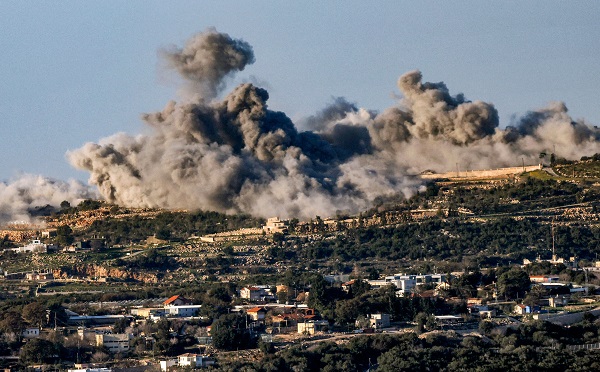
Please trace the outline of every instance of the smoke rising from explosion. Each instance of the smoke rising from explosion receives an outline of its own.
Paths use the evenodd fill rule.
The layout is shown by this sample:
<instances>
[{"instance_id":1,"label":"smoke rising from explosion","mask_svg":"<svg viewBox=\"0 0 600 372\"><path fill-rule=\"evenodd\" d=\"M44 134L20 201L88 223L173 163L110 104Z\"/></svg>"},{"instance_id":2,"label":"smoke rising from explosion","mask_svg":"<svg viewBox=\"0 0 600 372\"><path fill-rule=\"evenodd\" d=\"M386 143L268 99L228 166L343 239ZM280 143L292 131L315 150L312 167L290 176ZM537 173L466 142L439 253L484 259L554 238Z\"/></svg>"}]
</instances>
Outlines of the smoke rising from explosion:
<instances>
[{"instance_id":1,"label":"smoke rising from explosion","mask_svg":"<svg viewBox=\"0 0 600 372\"><path fill-rule=\"evenodd\" d=\"M143 119L154 131L149 135L130 136L120 133L68 153L68 160L77 168L90 172L90 183L97 186L106 201L133 207L157 207L214 210L224 212L244 212L259 216L308 217L333 215L336 211L355 212L371 207L375 198L402 194L409 196L423 184L418 177L410 176L427 169L439 171L454 169L457 162L465 169L513 166L523 158L529 164L537 162L539 153L556 147L558 156L572 158L600 152L599 131L583 122L572 120L562 102L531 112L505 129L499 128L498 112L492 104L479 101L469 101L461 95L452 96L444 84L423 82L420 71L411 71L401 76L397 84L403 96L397 105L379 113L359 108L341 98L303 123L310 131L300 132L284 113L268 110L268 91L247 83L239 85L220 101L216 96L224 87L224 79L255 61L250 44L211 29L192 37L183 48L173 48L163 53L169 65L183 77L195 95L184 103L169 102L161 112L143 115Z\"/></svg>"},{"instance_id":2,"label":"smoke rising from explosion","mask_svg":"<svg viewBox=\"0 0 600 372\"><path fill-rule=\"evenodd\" d=\"M99 196L87 186L77 181L72 181L66 182L55 180L40 176L25 174L9 183L0 182L0 223L20 221L29 223L33 222L30 211L37 207L49 205L56 207L62 202L66 200L72 205L76 205L84 199L96 198Z\"/></svg>"}]
</instances>

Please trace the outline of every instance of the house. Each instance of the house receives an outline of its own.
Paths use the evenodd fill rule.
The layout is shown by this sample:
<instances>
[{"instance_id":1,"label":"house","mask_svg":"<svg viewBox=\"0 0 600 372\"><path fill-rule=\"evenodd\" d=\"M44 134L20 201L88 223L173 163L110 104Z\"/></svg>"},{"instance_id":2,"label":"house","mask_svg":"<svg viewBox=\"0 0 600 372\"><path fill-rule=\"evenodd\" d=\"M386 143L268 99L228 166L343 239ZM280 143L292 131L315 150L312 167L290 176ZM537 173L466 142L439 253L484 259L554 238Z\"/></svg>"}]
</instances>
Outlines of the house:
<instances>
[{"instance_id":1,"label":"house","mask_svg":"<svg viewBox=\"0 0 600 372\"><path fill-rule=\"evenodd\" d=\"M178 306L165 306L165 311L168 316L179 317L189 317L196 316L203 305L180 305Z\"/></svg>"},{"instance_id":2,"label":"house","mask_svg":"<svg viewBox=\"0 0 600 372\"><path fill-rule=\"evenodd\" d=\"M555 307L564 306L568 304L569 300L569 296L563 296L555 295L557 296L549 297L548 300L548 305L551 307Z\"/></svg>"},{"instance_id":3,"label":"house","mask_svg":"<svg viewBox=\"0 0 600 372\"><path fill-rule=\"evenodd\" d=\"M350 292L352 287L356 282L356 280L354 279L343 283L342 284L342 290L347 293L349 293Z\"/></svg>"},{"instance_id":4,"label":"house","mask_svg":"<svg viewBox=\"0 0 600 372\"><path fill-rule=\"evenodd\" d=\"M204 355L194 354L190 353L186 353L178 356L178 367L184 367L188 366L194 368L202 367L206 367L216 364L214 359Z\"/></svg>"},{"instance_id":5,"label":"house","mask_svg":"<svg viewBox=\"0 0 600 372\"><path fill-rule=\"evenodd\" d=\"M178 295L174 295L168 299L163 302L164 307L170 306L191 305L192 303L191 301L183 297Z\"/></svg>"},{"instance_id":6,"label":"house","mask_svg":"<svg viewBox=\"0 0 600 372\"><path fill-rule=\"evenodd\" d=\"M276 298L272 291L270 286L264 285L257 286L251 286L245 287L240 290L240 298L247 299L251 301L270 301Z\"/></svg>"},{"instance_id":7,"label":"house","mask_svg":"<svg viewBox=\"0 0 600 372\"><path fill-rule=\"evenodd\" d=\"M35 239L36 240L33 240L28 244L24 246L15 248L11 248L7 249L18 253L47 253L49 247L48 245L43 243L39 240Z\"/></svg>"},{"instance_id":8,"label":"house","mask_svg":"<svg viewBox=\"0 0 600 372\"><path fill-rule=\"evenodd\" d=\"M519 315L523 315L531 313L531 307L523 304L518 304L514 306L513 311L515 314Z\"/></svg>"},{"instance_id":9,"label":"house","mask_svg":"<svg viewBox=\"0 0 600 372\"><path fill-rule=\"evenodd\" d=\"M261 297L262 291L259 287L245 287L240 290L240 297L244 299L248 299L252 301L259 301Z\"/></svg>"},{"instance_id":10,"label":"house","mask_svg":"<svg viewBox=\"0 0 600 372\"><path fill-rule=\"evenodd\" d=\"M147 319L152 319L152 320L165 316L168 311L167 311L163 308L134 308L130 310L131 315L132 315Z\"/></svg>"},{"instance_id":11,"label":"house","mask_svg":"<svg viewBox=\"0 0 600 372\"><path fill-rule=\"evenodd\" d=\"M311 320L303 323L297 323L297 329L299 334L304 334L313 335L317 332L321 332L329 328L329 322L326 320Z\"/></svg>"},{"instance_id":12,"label":"house","mask_svg":"<svg viewBox=\"0 0 600 372\"><path fill-rule=\"evenodd\" d=\"M371 328L378 329L390 327L390 318L391 320L390 314L371 314L369 320L369 324Z\"/></svg>"},{"instance_id":13,"label":"house","mask_svg":"<svg viewBox=\"0 0 600 372\"><path fill-rule=\"evenodd\" d=\"M287 223L288 222L280 220L277 216L272 218L268 218L267 222L265 226L263 226L263 230L268 234L281 233L286 233L287 231Z\"/></svg>"},{"instance_id":14,"label":"house","mask_svg":"<svg viewBox=\"0 0 600 372\"><path fill-rule=\"evenodd\" d=\"M559 276L553 275L534 275L530 276L530 281L533 283L555 283L559 282Z\"/></svg>"},{"instance_id":15,"label":"house","mask_svg":"<svg viewBox=\"0 0 600 372\"><path fill-rule=\"evenodd\" d=\"M170 367L176 367L178 364L178 359L168 359L166 360L162 360L160 361L161 371L166 372L170 369L173 369Z\"/></svg>"},{"instance_id":16,"label":"house","mask_svg":"<svg viewBox=\"0 0 600 372\"><path fill-rule=\"evenodd\" d=\"M29 327L25 329L24 329L22 333L22 336L25 338L38 338L40 334L40 329L37 327Z\"/></svg>"},{"instance_id":17,"label":"house","mask_svg":"<svg viewBox=\"0 0 600 372\"><path fill-rule=\"evenodd\" d=\"M115 353L126 352L130 350L130 346L129 343L132 338L132 334L96 334L96 346L103 346L107 348L110 352Z\"/></svg>"},{"instance_id":18,"label":"house","mask_svg":"<svg viewBox=\"0 0 600 372\"><path fill-rule=\"evenodd\" d=\"M264 308L260 307L255 307L248 310L247 313L250 318L255 321L264 321L266 316L267 311Z\"/></svg>"},{"instance_id":19,"label":"house","mask_svg":"<svg viewBox=\"0 0 600 372\"><path fill-rule=\"evenodd\" d=\"M53 280L54 278L53 273L51 272L44 272L40 273L36 272L26 273L25 278L28 280Z\"/></svg>"},{"instance_id":20,"label":"house","mask_svg":"<svg viewBox=\"0 0 600 372\"><path fill-rule=\"evenodd\" d=\"M407 295L413 291L417 284L417 275L409 275L395 274L390 276L386 276L384 279L372 280L368 280L369 285L374 289L380 288L389 285L394 285L397 289L397 295L401 297Z\"/></svg>"}]
</instances>

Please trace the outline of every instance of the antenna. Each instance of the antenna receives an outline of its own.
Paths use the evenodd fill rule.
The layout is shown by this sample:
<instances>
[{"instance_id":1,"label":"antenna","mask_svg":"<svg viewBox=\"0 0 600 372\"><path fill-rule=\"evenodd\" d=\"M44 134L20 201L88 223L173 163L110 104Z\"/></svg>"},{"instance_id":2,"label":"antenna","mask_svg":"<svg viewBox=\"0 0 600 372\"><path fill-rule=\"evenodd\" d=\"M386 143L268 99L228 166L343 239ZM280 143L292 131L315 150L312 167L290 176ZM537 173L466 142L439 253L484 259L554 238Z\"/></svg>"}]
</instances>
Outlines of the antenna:
<instances>
[{"instance_id":1,"label":"antenna","mask_svg":"<svg viewBox=\"0 0 600 372\"><path fill-rule=\"evenodd\" d=\"M555 230L554 221L554 217L553 217L551 226L552 240L552 258L555 262L556 259L555 252Z\"/></svg>"}]
</instances>

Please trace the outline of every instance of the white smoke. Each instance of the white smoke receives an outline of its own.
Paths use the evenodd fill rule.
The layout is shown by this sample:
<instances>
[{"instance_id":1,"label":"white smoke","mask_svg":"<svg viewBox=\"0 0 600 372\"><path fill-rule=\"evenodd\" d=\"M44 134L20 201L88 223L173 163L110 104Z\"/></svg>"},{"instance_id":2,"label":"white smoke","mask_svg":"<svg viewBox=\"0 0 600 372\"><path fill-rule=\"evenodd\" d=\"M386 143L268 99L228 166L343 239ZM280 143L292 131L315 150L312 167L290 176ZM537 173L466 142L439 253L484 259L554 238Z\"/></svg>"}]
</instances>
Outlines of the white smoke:
<instances>
[{"instance_id":1,"label":"white smoke","mask_svg":"<svg viewBox=\"0 0 600 372\"><path fill-rule=\"evenodd\" d=\"M72 205L76 205L84 199L97 198L97 193L93 192L89 187L77 181L71 180L68 182L59 181L37 175L24 174L7 183L0 182L0 224L17 221L30 223L35 222L30 212L37 207L42 207L48 205L57 208L63 201L67 201Z\"/></svg>"},{"instance_id":2,"label":"white smoke","mask_svg":"<svg viewBox=\"0 0 600 372\"><path fill-rule=\"evenodd\" d=\"M67 153L72 166L90 172L90 183L97 186L105 200L127 206L202 209L230 212L243 212L261 216L301 217L330 216L337 211L356 212L369 208L376 198L401 193L409 197L421 184L419 177L407 176L427 169L450 170L459 162L462 170L514 165L522 158L529 163L538 161L538 154L556 146L558 156L573 158L600 152L599 132L585 123L571 120L563 103L530 113L506 129L499 129L498 113L492 104L478 101L470 102L461 95L452 96L444 83L423 83L420 71L412 71L400 77L398 85L403 97L397 105L379 114L361 108L341 98L301 124L311 131L300 132L285 114L268 110L268 92L247 82L237 87L222 100L214 98L224 86L224 79L254 61L252 49L247 43L211 29L194 37L181 49L175 48L165 54L170 66L184 77L195 92L193 98L181 103L169 102L161 112L144 115L143 119L153 130L150 135L133 136L118 134Z\"/></svg>"}]
</instances>

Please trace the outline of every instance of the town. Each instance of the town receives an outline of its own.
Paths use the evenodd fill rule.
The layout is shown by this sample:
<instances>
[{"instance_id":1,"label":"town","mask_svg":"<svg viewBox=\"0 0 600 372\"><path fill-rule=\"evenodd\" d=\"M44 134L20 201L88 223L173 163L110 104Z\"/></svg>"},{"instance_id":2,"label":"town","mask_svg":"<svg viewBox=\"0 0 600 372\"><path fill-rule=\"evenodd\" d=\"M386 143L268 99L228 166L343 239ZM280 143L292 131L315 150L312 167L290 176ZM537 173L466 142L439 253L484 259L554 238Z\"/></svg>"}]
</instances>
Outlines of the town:
<instances>
[{"instance_id":1,"label":"town","mask_svg":"<svg viewBox=\"0 0 600 372\"><path fill-rule=\"evenodd\" d=\"M513 230L520 231L520 224L536 221L540 238L502 234L487 242L487 254L468 254L468 245L463 248L460 260L449 258L446 252L422 248L437 239L458 240L460 234L450 228L465 228L482 216L467 200L464 192L488 194L495 189L537 187L537 181L515 180L513 175L475 188L471 185L443 186L392 209L330 219L306 221L192 214L193 219L210 219L212 225L183 233L175 227L186 223L189 213L126 209L88 200L75 208L68 205L46 217L46 225L13 224L5 227L0 281L3 311L0 322L2 354L0 360L5 369L33 368L38 370L65 369L70 371L171 370L181 368L229 369L243 361L255 364L290 350L304 351L333 344L343 348L365 337L394 341L412 335L426 343L433 337L476 341L482 347L511 351L520 344L573 350L600 348L596 317L600 316L600 294L595 293L600 281L600 263L588 254L566 256L565 229L586 214L586 220L597 221L593 201L558 210L559 214L524 203L528 214L539 213L534 219L518 217L510 221ZM403 258L389 259L398 253L380 253L378 233L411 227L421 229L419 249L406 251ZM502 251L494 239L503 239L506 245L520 240L544 242L541 250L528 243L512 254ZM555 330L536 334L537 339L514 340L514 335L527 327L551 327ZM488 231L508 222L504 216L495 220L485 217ZM140 232L155 231L143 240L126 225L138 223ZM366 369L375 362L358 358L351 365ZM510 201L505 199L495 208L515 208L516 193ZM459 210L450 206L457 195L464 200ZM391 244L401 250L410 248L399 242ZM415 234L404 232L401 239L412 239ZM571 333L580 327L585 330L579 337ZM384 350L373 353L385 362Z\"/></svg>"}]
</instances>

